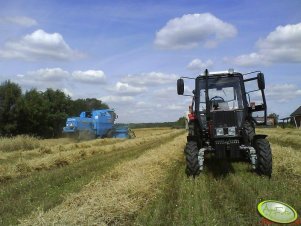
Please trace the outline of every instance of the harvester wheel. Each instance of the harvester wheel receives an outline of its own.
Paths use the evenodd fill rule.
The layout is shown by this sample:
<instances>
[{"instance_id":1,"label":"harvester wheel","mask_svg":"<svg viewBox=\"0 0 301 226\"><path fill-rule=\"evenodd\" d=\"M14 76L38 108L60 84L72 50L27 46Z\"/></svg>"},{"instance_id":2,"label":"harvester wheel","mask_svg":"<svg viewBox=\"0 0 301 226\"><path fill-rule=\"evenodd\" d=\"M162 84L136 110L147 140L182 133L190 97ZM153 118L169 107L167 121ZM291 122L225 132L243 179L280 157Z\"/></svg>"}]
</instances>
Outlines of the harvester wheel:
<instances>
[{"instance_id":1,"label":"harvester wheel","mask_svg":"<svg viewBox=\"0 0 301 226\"><path fill-rule=\"evenodd\" d=\"M89 140L97 138L95 136L95 134L94 134L89 131L79 131L78 136L78 140Z\"/></svg>"},{"instance_id":2,"label":"harvester wheel","mask_svg":"<svg viewBox=\"0 0 301 226\"><path fill-rule=\"evenodd\" d=\"M112 138L113 136L114 131L111 129L107 132L107 134L103 136L106 138Z\"/></svg>"},{"instance_id":3,"label":"harvester wheel","mask_svg":"<svg viewBox=\"0 0 301 226\"><path fill-rule=\"evenodd\" d=\"M131 139L136 137L135 132L133 130L129 129L129 138Z\"/></svg>"},{"instance_id":4,"label":"harvester wheel","mask_svg":"<svg viewBox=\"0 0 301 226\"><path fill-rule=\"evenodd\" d=\"M185 152L186 162L186 172L187 176L193 176L193 177L199 174L200 172L200 166L198 160L198 152L197 142L193 141L189 141L186 145L184 152Z\"/></svg>"},{"instance_id":5,"label":"harvester wheel","mask_svg":"<svg viewBox=\"0 0 301 226\"><path fill-rule=\"evenodd\" d=\"M272 171L272 155L270 146L269 142L265 139L261 138L257 139L256 139L254 143L254 147L256 151L257 155L257 164L256 169L258 174L261 175L265 175L271 177Z\"/></svg>"}]
</instances>

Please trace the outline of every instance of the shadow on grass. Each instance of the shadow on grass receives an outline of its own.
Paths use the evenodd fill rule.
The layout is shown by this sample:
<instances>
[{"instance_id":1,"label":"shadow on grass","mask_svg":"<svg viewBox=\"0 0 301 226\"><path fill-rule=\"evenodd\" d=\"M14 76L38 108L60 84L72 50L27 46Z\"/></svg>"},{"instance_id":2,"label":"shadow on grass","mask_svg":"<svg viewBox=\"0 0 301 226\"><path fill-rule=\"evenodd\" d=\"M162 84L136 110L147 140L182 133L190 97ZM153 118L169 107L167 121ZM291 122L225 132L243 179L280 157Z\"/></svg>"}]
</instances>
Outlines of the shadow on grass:
<instances>
[{"instance_id":1,"label":"shadow on grass","mask_svg":"<svg viewBox=\"0 0 301 226\"><path fill-rule=\"evenodd\" d=\"M205 166L210 174L211 172L212 174L212 176L217 179L224 178L230 174L231 173L235 173L235 169L233 168L232 163L230 160L224 159L218 159L212 157L212 156L210 157L205 159Z\"/></svg>"}]
</instances>

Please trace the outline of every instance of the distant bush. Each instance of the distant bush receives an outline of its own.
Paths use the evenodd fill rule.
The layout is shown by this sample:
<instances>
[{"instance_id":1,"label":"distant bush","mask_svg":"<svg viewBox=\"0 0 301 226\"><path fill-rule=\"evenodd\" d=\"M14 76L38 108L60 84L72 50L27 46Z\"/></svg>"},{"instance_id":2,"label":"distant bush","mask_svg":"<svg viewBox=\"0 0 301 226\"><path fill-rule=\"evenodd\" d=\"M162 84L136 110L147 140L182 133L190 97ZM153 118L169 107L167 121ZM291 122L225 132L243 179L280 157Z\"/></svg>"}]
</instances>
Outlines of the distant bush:
<instances>
[{"instance_id":1,"label":"distant bush","mask_svg":"<svg viewBox=\"0 0 301 226\"><path fill-rule=\"evenodd\" d=\"M31 136L25 135L21 135L10 138L0 138L0 151L7 152L9 152L21 150L31 150L40 147L40 144L39 139Z\"/></svg>"}]
</instances>

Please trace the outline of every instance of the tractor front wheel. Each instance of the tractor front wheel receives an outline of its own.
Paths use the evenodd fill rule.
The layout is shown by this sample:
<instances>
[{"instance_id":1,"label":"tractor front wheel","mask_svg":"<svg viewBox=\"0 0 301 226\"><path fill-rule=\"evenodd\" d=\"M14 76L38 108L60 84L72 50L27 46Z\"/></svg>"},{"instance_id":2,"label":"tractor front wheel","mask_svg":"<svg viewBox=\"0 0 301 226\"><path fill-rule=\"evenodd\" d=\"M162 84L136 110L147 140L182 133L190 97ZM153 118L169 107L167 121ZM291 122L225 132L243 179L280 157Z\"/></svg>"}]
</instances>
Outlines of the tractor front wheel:
<instances>
[{"instance_id":1,"label":"tractor front wheel","mask_svg":"<svg viewBox=\"0 0 301 226\"><path fill-rule=\"evenodd\" d=\"M243 131L245 144L250 145L251 145L251 144L253 140L254 135L255 137L255 128L253 123L248 121L246 121L244 125L244 129Z\"/></svg>"},{"instance_id":2,"label":"tractor front wheel","mask_svg":"<svg viewBox=\"0 0 301 226\"><path fill-rule=\"evenodd\" d=\"M259 175L263 175L271 177L272 171L272 155L270 146L269 142L265 139L261 138L260 139L256 139L254 143L254 147L256 151L257 155L257 164L256 168L257 172Z\"/></svg>"},{"instance_id":3,"label":"tractor front wheel","mask_svg":"<svg viewBox=\"0 0 301 226\"><path fill-rule=\"evenodd\" d=\"M197 142L193 141L189 141L186 145L184 152L185 153L186 161L186 172L187 176L193 176L193 177L199 174L200 172L200 167L198 159L198 152Z\"/></svg>"}]
</instances>

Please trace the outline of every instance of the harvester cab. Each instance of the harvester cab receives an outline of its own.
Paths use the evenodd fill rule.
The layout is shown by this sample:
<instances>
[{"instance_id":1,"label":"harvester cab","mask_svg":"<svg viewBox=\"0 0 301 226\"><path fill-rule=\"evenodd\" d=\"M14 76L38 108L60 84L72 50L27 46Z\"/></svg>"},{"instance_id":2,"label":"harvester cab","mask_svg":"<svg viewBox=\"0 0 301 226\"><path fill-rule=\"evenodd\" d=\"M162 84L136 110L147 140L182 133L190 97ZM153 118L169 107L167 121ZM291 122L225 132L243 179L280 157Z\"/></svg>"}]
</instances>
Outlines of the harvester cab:
<instances>
[{"instance_id":1,"label":"harvester cab","mask_svg":"<svg viewBox=\"0 0 301 226\"><path fill-rule=\"evenodd\" d=\"M189 123L189 127L186 146L184 151L186 158L186 172L188 176L194 176L199 174L203 170L205 153L213 153L214 158L229 160L242 160L246 157L250 162L252 167L258 174L263 175L271 176L272 170L272 156L270 146L266 135L255 135L255 125L266 125L267 108L264 90L265 86L264 74L259 71L243 74L236 72L231 68L229 71L209 73L207 68L203 74L195 78L181 77L177 82L177 93L184 96L184 79L193 79L195 82L195 88L192 95L185 95L193 97ZM253 90L246 92L246 83L257 80L257 87ZM257 122L253 116L254 112L263 112L263 122ZM261 102L256 103L251 101L250 96L254 92L260 92L256 96L256 100L261 99ZM256 77L246 78L255 73L258 73Z\"/></svg>"},{"instance_id":2,"label":"harvester cab","mask_svg":"<svg viewBox=\"0 0 301 226\"><path fill-rule=\"evenodd\" d=\"M66 125L63 129L63 133L67 134L67 135L81 139L109 138L134 138L134 133L126 126L122 126L122 128L118 125L115 124L115 120L117 119L117 115L113 109L100 109L102 110L85 111L81 113L79 117L73 117L67 118Z\"/></svg>"}]
</instances>

